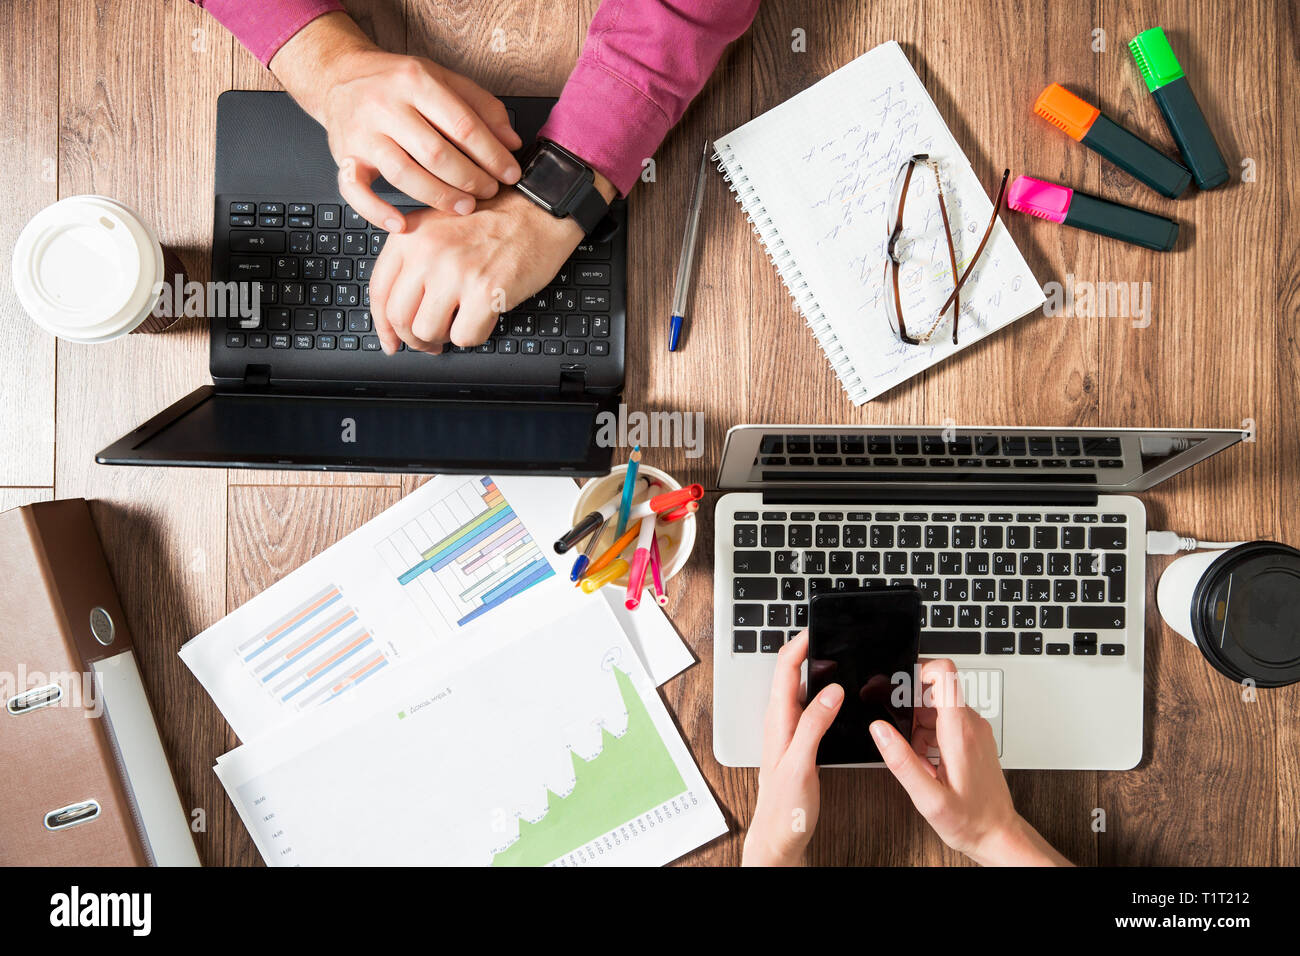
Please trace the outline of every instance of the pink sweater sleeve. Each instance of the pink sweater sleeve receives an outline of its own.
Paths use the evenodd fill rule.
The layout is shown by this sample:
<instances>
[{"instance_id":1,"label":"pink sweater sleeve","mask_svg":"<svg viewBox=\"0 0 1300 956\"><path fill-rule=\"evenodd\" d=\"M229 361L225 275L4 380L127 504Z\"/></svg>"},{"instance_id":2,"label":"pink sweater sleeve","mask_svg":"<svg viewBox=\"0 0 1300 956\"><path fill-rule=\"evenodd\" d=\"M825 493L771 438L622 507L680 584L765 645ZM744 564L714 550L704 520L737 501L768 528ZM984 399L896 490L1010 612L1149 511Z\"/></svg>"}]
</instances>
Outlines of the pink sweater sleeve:
<instances>
[{"instance_id":1,"label":"pink sweater sleeve","mask_svg":"<svg viewBox=\"0 0 1300 956\"><path fill-rule=\"evenodd\" d=\"M635 184L643 166L707 81L727 45L745 32L756 14L759 0L603 0L593 19L576 66L540 135L564 146L606 176L623 195Z\"/></svg>"},{"instance_id":2,"label":"pink sweater sleeve","mask_svg":"<svg viewBox=\"0 0 1300 956\"><path fill-rule=\"evenodd\" d=\"M337 0L243 0L191 0L205 8L235 36L238 40L266 66L280 48L294 35L310 22L325 13L344 10Z\"/></svg>"}]
</instances>

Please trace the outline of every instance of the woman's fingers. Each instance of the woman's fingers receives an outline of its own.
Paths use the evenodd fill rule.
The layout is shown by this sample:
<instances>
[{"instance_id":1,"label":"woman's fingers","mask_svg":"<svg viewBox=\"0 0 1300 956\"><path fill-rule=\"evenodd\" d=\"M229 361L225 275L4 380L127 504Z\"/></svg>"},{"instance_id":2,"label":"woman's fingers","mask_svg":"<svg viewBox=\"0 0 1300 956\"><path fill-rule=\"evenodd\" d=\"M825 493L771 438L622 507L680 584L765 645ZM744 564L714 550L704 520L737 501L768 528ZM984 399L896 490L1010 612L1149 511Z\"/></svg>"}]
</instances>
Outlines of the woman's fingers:
<instances>
[{"instance_id":1,"label":"woman's fingers","mask_svg":"<svg viewBox=\"0 0 1300 956\"><path fill-rule=\"evenodd\" d=\"M801 711L800 697L801 667L807 653L808 636L806 628L779 649L769 695L769 702L765 713L762 763L764 767L774 766L785 752L794 734Z\"/></svg>"}]
</instances>

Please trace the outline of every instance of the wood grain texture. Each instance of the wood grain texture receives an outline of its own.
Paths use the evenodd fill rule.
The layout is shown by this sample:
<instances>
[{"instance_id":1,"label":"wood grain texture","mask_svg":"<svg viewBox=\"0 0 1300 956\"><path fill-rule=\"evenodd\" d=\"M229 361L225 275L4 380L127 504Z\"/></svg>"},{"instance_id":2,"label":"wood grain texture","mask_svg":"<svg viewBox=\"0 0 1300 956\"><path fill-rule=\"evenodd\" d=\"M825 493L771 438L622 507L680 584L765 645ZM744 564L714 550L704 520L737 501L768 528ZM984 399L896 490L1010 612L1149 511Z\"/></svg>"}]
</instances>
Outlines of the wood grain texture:
<instances>
[{"instance_id":1,"label":"wood grain texture","mask_svg":"<svg viewBox=\"0 0 1300 956\"><path fill-rule=\"evenodd\" d=\"M1278 44L1272 3L1241 4L1230 19L1199 20L1187 17L1184 4L1143 2L1103 7L1101 21L1112 52L1101 58L1100 90L1125 92L1115 100L1124 119L1166 149L1173 145L1123 43L1150 25L1163 23L1234 175L1226 185L1205 194L1193 189L1177 201L1163 200L1120 176L1103 183L1102 195L1172 216L1184 224L1174 252L1135 256L1113 243L1103 244L1099 273L1110 279L1152 282L1153 315L1146 329L1113 319L1097 320L1101 329L1101 422L1148 425L1240 427L1249 418L1267 439L1239 446L1164 485L1155 496L1151 526L1174 528L1210 541L1274 536L1272 515L1250 503L1277 499L1276 469L1288 443L1295 454L1294 440L1277 428L1274 251L1281 236L1271 227L1285 181L1271 174L1245 184L1239 175L1244 157L1276 156L1276 91L1263 66L1287 55ZM1193 647L1161 625L1153 612L1148 630L1148 745L1142 773L1100 775L1099 803L1115 823L1099 839L1099 863L1270 863L1275 844L1267 838L1224 844L1224 821L1249 817L1262 835L1277 826L1277 759L1271 734L1271 701L1245 705L1239 689L1207 667ZM1177 826L1150 826L1152 815L1179 822Z\"/></svg>"},{"instance_id":2,"label":"wood grain texture","mask_svg":"<svg viewBox=\"0 0 1300 956\"><path fill-rule=\"evenodd\" d=\"M53 488L21 487L0 488L0 512L34 503L53 499Z\"/></svg>"},{"instance_id":3,"label":"wood grain texture","mask_svg":"<svg viewBox=\"0 0 1300 956\"><path fill-rule=\"evenodd\" d=\"M1300 115L1300 64L1295 50L1300 33L1300 6L1282 3L1277 9L1274 29L1279 52L1274 61L1272 83L1276 93L1277 141L1269 175L1279 176L1285 185L1279 189L1279 208L1269 224L1274 232L1273 262L1263 267L1273 274L1276 299L1273 343L1277 358L1276 400L1277 426L1270 438L1270 464L1277 472L1276 526L1262 530L1294 546L1300 546L1300 508L1296 508L1296 489L1300 487L1300 453L1297 449L1300 399L1300 248L1285 226L1300 216L1300 194L1293 177L1283 171L1284 157L1300 155L1300 127L1287 119ZM1300 726L1295 719L1297 696L1280 694L1272 702L1278 796L1277 829L1272 863L1295 863L1295 847L1300 846ZM1253 518L1259 506L1252 506L1246 515Z\"/></svg>"},{"instance_id":4,"label":"wood grain texture","mask_svg":"<svg viewBox=\"0 0 1300 956\"><path fill-rule=\"evenodd\" d=\"M712 755L712 491L726 428L744 422L1235 426L1252 421L1257 437L1145 496L1150 524L1205 538L1267 537L1299 544L1300 256L1289 225L1300 213L1300 195L1288 164L1300 151L1296 5L1250 0L1228 10L1210 0L1106 0L1041 6L1017 0L881 0L871 3L770 0L655 156L655 178L633 190L627 407L705 413L706 441L700 458L682 448L650 449L646 461L709 487L694 555L670 588L669 616L700 662L665 686L662 693L733 830L682 862L736 865L755 799L756 773L719 767ZM1002 217L1039 280L1151 282L1152 323L1137 328L1130 317L1031 316L860 409L850 405L718 175L708 182L686 350L666 353L666 325L677 252L700 147L888 39L898 40L990 191L1004 166L1178 218L1184 233L1173 253L1157 254L1008 212ZM208 811L200 849L205 863L254 864L259 859L210 767L235 741L213 704L174 654L180 644L421 484L423 477L103 468L92 463L93 451L207 380L206 334L189 329L94 347L57 346L32 336L0 345L0 399L11 414L0 436L0 508L48 494L91 497L186 806ZM273 77L189 2L32 0L0 11L0 95L14 135L0 143L0 257L28 214L58 196L103 192L138 208L181 253L192 278L207 278L215 98L225 88L277 88ZM1082 864L1300 863L1300 687L1263 692L1251 703L1158 619L1153 584L1169 559L1149 561L1146 756L1137 771L1105 774L1012 772L1008 779L1019 809L1072 859ZM518 0L344 0L363 27L389 49L429 56L500 94L557 95L578 53L597 0L566 4ZM1174 147L1124 45L1132 35L1156 23L1165 26L1236 176L1225 188L1164 201L1030 114L1032 100L1047 82L1062 82L1168 152ZM886 773L828 770L810 861L817 864L962 864L934 835ZM54 422L59 452L30 445L32 422ZM9 288L0 289L0 317L20 321ZM43 156L57 158L58 184L41 179ZM806 53L791 49L793 30L805 30ZM1106 830L1093 831L1093 810L1105 810ZM1240 179L1245 158L1254 160L1254 182Z\"/></svg>"},{"instance_id":5,"label":"wood grain texture","mask_svg":"<svg viewBox=\"0 0 1300 956\"><path fill-rule=\"evenodd\" d=\"M34 0L0 7L0 102L4 103L6 134L0 141L0 261L8 269L20 229L37 211L58 199L58 0ZM0 283L0 326L7 331L0 339L0 402L5 414L0 432L0 484L39 486L53 484L55 453L55 339L33 324L18 302L11 277Z\"/></svg>"},{"instance_id":6,"label":"wood grain texture","mask_svg":"<svg viewBox=\"0 0 1300 956\"><path fill-rule=\"evenodd\" d=\"M181 644L225 613L225 471L112 468L94 464L94 452L209 380L207 332L192 321L162 335L129 335L96 347L58 343L58 458L55 479L56 496L93 498L92 509L132 632L145 685L164 719L159 729L177 774L183 807L211 810L226 799L211 771L211 756L227 741L218 711L176 655ZM99 192L130 205L155 226L164 245L178 252L191 279L207 279L210 229L215 97L229 82L230 46L200 42L193 31L205 24L203 11L186 2L127 4L80 0L60 4L58 74L46 78L60 89L60 195ZM221 859L211 826L197 837L201 858L211 863Z\"/></svg>"}]
</instances>

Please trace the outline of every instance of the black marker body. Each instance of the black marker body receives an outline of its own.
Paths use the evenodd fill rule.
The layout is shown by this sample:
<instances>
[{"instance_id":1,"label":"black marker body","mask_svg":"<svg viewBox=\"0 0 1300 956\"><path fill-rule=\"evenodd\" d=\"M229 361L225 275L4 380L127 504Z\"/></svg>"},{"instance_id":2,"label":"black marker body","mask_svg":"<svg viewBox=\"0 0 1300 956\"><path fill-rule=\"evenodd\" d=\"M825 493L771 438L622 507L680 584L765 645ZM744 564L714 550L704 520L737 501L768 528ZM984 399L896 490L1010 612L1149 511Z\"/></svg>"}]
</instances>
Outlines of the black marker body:
<instances>
[{"instance_id":1,"label":"black marker body","mask_svg":"<svg viewBox=\"0 0 1300 956\"><path fill-rule=\"evenodd\" d=\"M1201 190L1208 190L1224 184L1229 178L1228 168L1206 119L1195 98L1186 77L1180 77L1158 88L1152 93L1188 167Z\"/></svg>"},{"instance_id":2,"label":"black marker body","mask_svg":"<svg viewBox=\"0 0 1300 956\"><path fill-rule=\"evenodd\" d=\"M1176 242L1179 228L1175 221L1137 209L1090 196L1074 191L1064 224L1159 251L1169 251Z\"/></svg>"},{"instance_id":3,"label":"black marker body","mask_svg":"<svg viewBox=\"0 0 1300 956\"><path fill-rule=\"evenodd\" d=\"M1098 114L1081 142L1158 193L1169 198L1177 198L1187 189L1192 177L1187 169L1103 114Z\"/></svg>"}]
</instances>

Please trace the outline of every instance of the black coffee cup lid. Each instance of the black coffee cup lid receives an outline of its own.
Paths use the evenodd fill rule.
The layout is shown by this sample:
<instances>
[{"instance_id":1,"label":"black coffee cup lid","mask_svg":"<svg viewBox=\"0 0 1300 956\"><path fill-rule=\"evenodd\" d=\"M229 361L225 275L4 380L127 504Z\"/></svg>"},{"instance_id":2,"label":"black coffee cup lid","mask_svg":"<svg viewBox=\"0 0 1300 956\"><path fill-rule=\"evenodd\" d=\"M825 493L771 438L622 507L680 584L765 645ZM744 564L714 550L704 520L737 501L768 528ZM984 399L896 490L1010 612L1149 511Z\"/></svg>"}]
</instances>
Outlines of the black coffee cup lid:
<instances>
[{"instance_id":1,"label":"black coffee cup lid","mask_svg":"<svg viewBox=\"0 0 1300 956\"><path fill-rule=\"evenodd\" d=\"M1199 580L1192 597L1192 625L1195 638L1205 657L1222 673L1239 682L1250 679L1259 687L1277 687L1300 681L1300 551L1278 542L1254 541L1229 550L1213 562Z\"/></svg>"}]
</instances>

